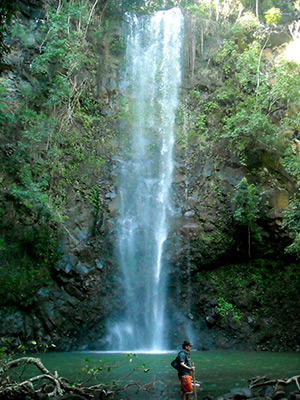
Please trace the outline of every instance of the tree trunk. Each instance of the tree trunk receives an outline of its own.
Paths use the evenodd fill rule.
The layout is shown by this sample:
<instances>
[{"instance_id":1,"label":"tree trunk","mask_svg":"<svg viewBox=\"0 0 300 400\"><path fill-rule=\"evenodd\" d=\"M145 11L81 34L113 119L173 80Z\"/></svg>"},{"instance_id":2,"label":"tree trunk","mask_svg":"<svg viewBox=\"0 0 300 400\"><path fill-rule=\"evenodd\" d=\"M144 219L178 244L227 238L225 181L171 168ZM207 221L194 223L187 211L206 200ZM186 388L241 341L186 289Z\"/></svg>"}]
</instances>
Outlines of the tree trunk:
<instances>
[{"instance_id":1,"label":"tree trunk","mask_svg":"<svg viewBox=\"0 0 300 400\"><path fill-rule=\"evenodd\" d=\"M219 0L216 0L216 20L218 23L219 17Z\"/></svg>"}]
</instances>

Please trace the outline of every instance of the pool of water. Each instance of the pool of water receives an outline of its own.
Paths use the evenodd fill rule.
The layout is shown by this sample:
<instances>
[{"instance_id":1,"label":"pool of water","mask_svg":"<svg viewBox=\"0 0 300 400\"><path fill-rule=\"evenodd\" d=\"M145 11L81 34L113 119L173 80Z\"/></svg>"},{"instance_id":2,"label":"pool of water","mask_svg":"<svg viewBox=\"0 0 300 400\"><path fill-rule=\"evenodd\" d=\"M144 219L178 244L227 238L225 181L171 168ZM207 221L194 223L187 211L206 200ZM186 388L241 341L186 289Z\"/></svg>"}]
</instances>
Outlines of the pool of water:
<instances>
[{"instance_id":1,"label":"pool of water","mask_svg":"<svg viewBox=\"0 0 300 400\"><path fill-rule=\"evenodd\" d=\"M59 375L66 377L72 381L84 378L85 374L82 369L87 365L94 367L101 365L113 365L109 372L106 367L98 376L89 383L108 382L124 376L123 383L134 381L142 383L151 382L154 377L161 382L156 385L157 391L153 393L137 393L135 388L130 388L127 394L122 394L121 399L180 399L179 384L176 371L171 367L170 363L175 357L177 353L173 352L162 354L140 354L130 357L126 354L118 353L83 352L72 352L68 353L47 353L38 355L42 360L47 368L52 371L58 371ZM286 378L300 374L300 353L246 352L230 352L212 351L198 352L194 351L191 355L196 367L196 379L202 382L198 397L212 396L216 397L234 388L243 388L248 386L248 379L259 375L271 378ZM143 371L149 369L148 373Z\"/></svg>"}]
</instances>

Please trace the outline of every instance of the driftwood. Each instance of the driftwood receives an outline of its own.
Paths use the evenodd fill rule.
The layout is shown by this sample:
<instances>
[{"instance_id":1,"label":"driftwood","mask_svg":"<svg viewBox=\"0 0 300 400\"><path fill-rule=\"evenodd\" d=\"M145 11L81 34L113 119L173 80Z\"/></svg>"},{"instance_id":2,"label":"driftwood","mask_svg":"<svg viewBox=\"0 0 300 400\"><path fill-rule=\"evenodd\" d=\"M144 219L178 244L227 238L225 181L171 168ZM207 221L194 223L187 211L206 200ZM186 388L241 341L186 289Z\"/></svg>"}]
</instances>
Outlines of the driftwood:
<instances>
[{"instance_id":1,"label":"driftwood","mask_svg":"<svg viewBox=\"0 0 300 400\"><path fill-rule=\"evenodd\" d=\"M90 373L90 377L82 382L71 385L66 378L58 376L57 372L51 373L44 365L39 358L27 357L21 357L21 358L0 364L0 400L19 398L22 396L31 395L42 396L50 399L54 397L59 398L67 394L79 395L87 399L94 399L96 394L98 399L113 398L115 393L126 390L131 387L135 387L140 391L149 391L156 388L156 384L165 385L161 382L156 380L156 376L151 382L144 384L137 382L130 382L121 386L120 380L113 383L108 387L103 384L98 384L90 386L85 386L88 381L97 375L97 373L107 367L99 367ZM23 375L25 370L28 365L34 365L42 373L30 378L23 379ZM16 373L18 381L13 380L9 372L12 370ZM20 374L14 369L23 365L23 370ZM125 377L121 378L123 380L131 375L133 371ZM113 364L110 368L117 365Z\"/></svg>"},{"instance_id":2,"label":"driftwood","mask_svg":"<svg viewBox=\"0 0 300 400\"><path fill-rule=\"evenodd\" d=\"M265 386L271 386L275 385L274 391L275 389L275 392L278 388L278 386L286 386L292 383L293 382L295 382L299 391L300 391L300 375L296 375L298 376L294 376L287 379L273 379L271 380L265 377L266 376L260 377L260 376L253 378L249 379L250 385L249 383L249 388L252 389Z\"/></svg>"}]
</instances>

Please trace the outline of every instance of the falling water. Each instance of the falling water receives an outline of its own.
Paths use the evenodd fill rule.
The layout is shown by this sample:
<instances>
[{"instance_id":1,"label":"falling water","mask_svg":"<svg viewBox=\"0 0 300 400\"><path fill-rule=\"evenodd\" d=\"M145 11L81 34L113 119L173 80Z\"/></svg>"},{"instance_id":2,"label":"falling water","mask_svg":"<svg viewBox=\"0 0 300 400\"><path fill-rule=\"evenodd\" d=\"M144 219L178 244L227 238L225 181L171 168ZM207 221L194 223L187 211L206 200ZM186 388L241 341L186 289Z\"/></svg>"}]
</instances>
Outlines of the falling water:
<instances>
[{"instance_id":1,"label":"falling water","mask_svg":"<svg viewBox=\"0 0 300 400\"><path fill-rule=\"evenodd\" d=\"M181 49L183 38L183 17L179 8L166 11L161 11L151 16L138 17L129 16L130 33L127 37L126 50L126 70L120 88L124 96L124 123L128 131L123 146L118 193L120 204L120 213L117 223L117 251L121 274L120 284L124 291L122 316L110 329L110 348L116 350L136 350L161 351L168 347L167 339L168 323L166 313L166 275L163 258L170 220L172 216L171 195L172 178L174 165L173 156L175 112L179 101L179 90L181 82Z\"/></svg>"}]
</instances>

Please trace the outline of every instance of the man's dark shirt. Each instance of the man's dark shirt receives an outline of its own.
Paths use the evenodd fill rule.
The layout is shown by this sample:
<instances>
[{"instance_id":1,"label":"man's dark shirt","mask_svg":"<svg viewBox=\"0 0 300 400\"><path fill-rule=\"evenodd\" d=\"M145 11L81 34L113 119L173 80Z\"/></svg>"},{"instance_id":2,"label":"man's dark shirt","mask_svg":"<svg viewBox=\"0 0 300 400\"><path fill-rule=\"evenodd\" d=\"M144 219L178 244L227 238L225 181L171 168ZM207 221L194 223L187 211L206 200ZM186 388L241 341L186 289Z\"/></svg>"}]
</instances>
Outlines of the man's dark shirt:
<instances>
[{"instance_id":1,"label":"man's dark shirt","mask_svg":"<svg viewBox=\"0 0 300 400\"><path fill-rule=\"evenodd\" d=\"M191 368L192 366L191 357L189 352L183 350L181 351L180 351L178 355L178 359L179 363L184 362L184 364ZM178 371L179 376L188 375L192 376L192 370L189 370L184 367L180 365Z\"/></svg>"}]
</instances>

